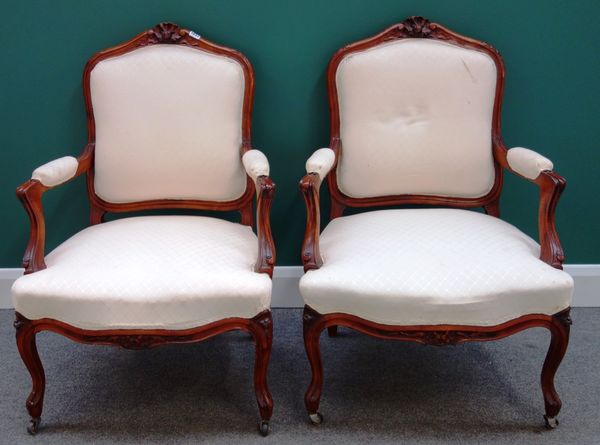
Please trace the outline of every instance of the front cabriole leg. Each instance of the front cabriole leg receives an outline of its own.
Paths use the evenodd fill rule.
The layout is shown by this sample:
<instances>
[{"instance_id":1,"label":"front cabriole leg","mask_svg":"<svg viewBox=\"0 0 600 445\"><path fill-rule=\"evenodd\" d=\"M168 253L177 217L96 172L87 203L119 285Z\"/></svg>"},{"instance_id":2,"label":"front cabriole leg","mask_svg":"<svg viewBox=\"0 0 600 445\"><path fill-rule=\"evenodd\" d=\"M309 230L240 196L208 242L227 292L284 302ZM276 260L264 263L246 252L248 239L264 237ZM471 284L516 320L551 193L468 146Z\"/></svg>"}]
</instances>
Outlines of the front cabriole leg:
<instances>
[{"instance_id":1,"label":"front cabriole leg","mask_svg":"<svg viewBox=\"0 0 600 445\"><path fill-rule=\"evenodd\" d=\"M308 412L310 421L314 424L318 424L322 423L323 417L318 411L324 378L320 349L320 335L325 326L322 320L323 316L308 306L304 306L303 321L304 342L307 355L311 368L312 375L310 384L305 394L305 405Z\"/></svg>"},{"instance_id":2,"label":"front cabriole leg","mask_svg":"<svg viewBox=\"0 0 600 445\"><path fill-rule=\"evenodd\" d=\"M45 376L43 367L37 351L36 342L36 334L35 327L31 321L17 312L14 324L16 331L16 340L18 349L23 362L31 375L32 383L32 389L26 402L26 406L31 418L27 429L29 433L33 435L37 434L41 418L45 387Z\"/></svg>"},{"instance_id":3,"label":"front cabriole leg","mask_svg":"<svg viewBox=\"0 0 600 445\"><path fill-rule=\"evenodd\" d=\"M541 383L545 404L545 414L544 419L548 428L554 428L558 426L558 421L557 416L561 408L562 403L556 391L554 384L554 378L557 370L566 352L569 340L570 326L572 323L570 316L570 308L552 316L551 324L547 326L551 333L551 342L543 366L541 377Z\"/></svg>"},{"instance_id":4,"label":"front cabriole leg","mask_svg":"<svg viewBox=\"0 0 600 445\"><path fill-rule=\"evenodd\" d=\"M272 345L272 315L270 311L264 311L259 314L250 321L249 330L254 338L256 345L256 352L254 374L254 381L255 393L260 413L261 419L259 426L259 431L263 436L267 436L270 431L269 421L272 415L273 407L273 400L267 384L267 372Z\"/></svg>"}]
</instances>

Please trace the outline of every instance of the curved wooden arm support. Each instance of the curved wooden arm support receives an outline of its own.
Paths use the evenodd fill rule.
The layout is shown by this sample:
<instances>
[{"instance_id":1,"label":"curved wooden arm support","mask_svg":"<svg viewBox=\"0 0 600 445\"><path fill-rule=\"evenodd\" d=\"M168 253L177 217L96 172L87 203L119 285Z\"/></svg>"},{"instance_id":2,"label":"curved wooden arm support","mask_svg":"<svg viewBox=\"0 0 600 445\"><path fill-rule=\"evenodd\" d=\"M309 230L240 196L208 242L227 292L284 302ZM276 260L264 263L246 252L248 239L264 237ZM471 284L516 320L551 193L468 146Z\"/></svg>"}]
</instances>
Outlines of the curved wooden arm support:
<instances>
[{"instance_id":1,"label":"curved wooden arm support","mask_svg":"<svg viewBox=\"0 0 600 445\"><path fill-rule=\"evenodd\" d=\"M257 212L256 219L257 223L258 247L258 258L256 264L255 271L261 273L267 273L272 278L276 255L275 246L272 234L270 222L270 212L275 189L275 183L267 176L261 176L257 178L256 186L257 190Z\"/></svg>"},{"instance_id":2,"label":"curved wooden arm support","mask_svg":"<svg viewBox=\"0 0 600 445\"><path fill-rule=\"evenodd\" d=\"M22 263L26 274L32 273L46 268L44 259L45 255L45 220L42 202L42 194L53 187L45 186L40 182L36 180L30 179L16 189L16 194L26 211L30 221L30 235ZM83 152L78 158L78 167L76 172L72 179L89 170L92 163L94 144L88 144L85 148Z\"/></svg>"},{"instance_id":3,"label":"curved wooden arm support","mask_svg":"<svg viewBox=\"0 0 600 445\"><path fill-rule=\"evenodd\" d=\"M312 269L318 269L323 263L320 253L319 247L320 225L320 205L319 190L322 181L317 173L309 173L302 178L299 184L306 206L307 210L306 228L302 246L302 261L305 272Z\"/></svg>"},{"instance_id":4,"label":"curved wooden arm support","mask_svg":"<svg viewBox=\"0 0 600 445\"><path fill-rule=\"evenodd\" d=\"M26 211L30 222L30 232L29 239L22 262L26 274L47 268L44 261L45 231L45 218L41 199L42 195L49 188L42 185L39 181L30 179L16 189L16 194Z\"/></svg>"},{"instance_id":5,"label":"curved wooden arm support","mask_svg":"<svg viewBox=\"0 0 600 445\"><path fill-rule=\"evenodd\" d=\"M534 182L540 187L540 201L538 215L538 221L541 250L540 259L555 268L562 269L562 265L564 261L564 252L557 233L555 222L555 214L558 201L566 185L566 181L563 177L556 173L551 171L543 171Z\"/></svg>"},{"instance_id":6,"label":"curved wooden arm support","mask_svg":"<svg viewBox=\"0 0 600 445\"><path fill-rule=\"evenodd\" d=\"M540 192L540 197L538 215L538 222L539 240L541 248L540 259L555 268L562 269L562 265L564 261L564 252L560 242L555 223L555 217L556 207L561 194L566 186L566 180L561 176L553 171L546 170L541 172L538 177L532 180L521 175L510 167L507 160L507 149L501 141L496 140L494 144L494 155L498 163L507 170L525 179L538 185Z\"/></svg>"}]
</instances>

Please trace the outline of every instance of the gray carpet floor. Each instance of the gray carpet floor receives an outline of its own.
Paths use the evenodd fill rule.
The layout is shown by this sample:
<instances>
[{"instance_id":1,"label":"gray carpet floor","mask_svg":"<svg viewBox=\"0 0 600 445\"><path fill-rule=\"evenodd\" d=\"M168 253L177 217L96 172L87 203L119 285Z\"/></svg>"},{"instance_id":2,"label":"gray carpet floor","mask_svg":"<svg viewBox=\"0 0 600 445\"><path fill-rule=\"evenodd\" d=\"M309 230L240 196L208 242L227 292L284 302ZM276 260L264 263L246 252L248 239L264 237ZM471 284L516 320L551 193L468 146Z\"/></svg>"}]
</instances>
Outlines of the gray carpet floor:
<instances>
[{"instance_id":1,"label":"gray carpet floor","mask_svg":"<svg viewBox=\"0 0 600 445\"><path fill-rule=\"evenodd\" d=\"M467 344L440 348L400 342L380 341L343 328L337 338L321 337L325 371L325 384L321 407L325 422L317 428L308 423L302 400L310 376L301 339L301 310L274 310L275 340L269 373L270 385L275 404L271 435L263 439L256 431L257 412L252 389L253 344L247 335L235 331L196 345L168 346L148 351L130 351L109 347L79 345L49 332L38 335L38 347L46 370L47 386L43 418L39 436L29 437L25 429L28 417L23 404L30 388L29 377L19 358L14 341L13 311L0 310L0 444L239 444L327 443L331 444L374 443L437 444L600 444L600 309L574 309L570 347L557 376L557 389L563 400L559 429L548 431L543 427L543 401L538 379L550 335L544 329L534 329L497 342Z\"/></svg>"}]
</instances>

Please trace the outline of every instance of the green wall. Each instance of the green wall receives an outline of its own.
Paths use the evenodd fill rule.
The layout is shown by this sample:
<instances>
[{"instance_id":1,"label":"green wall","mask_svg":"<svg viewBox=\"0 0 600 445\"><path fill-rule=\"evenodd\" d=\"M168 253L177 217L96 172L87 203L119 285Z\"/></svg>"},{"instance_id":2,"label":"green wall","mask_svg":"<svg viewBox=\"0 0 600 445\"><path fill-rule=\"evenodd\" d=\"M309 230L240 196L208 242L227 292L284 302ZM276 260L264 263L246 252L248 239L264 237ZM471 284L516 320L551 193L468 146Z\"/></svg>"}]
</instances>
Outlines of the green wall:
<instances>
[{"instance_id":1,"label":"green wall","mask_svg":"<svg viewBox=\"0 0 600 445\"><path fill-rule=\"evenodd\" d=\"M246 54L255 66L257 80L253 133L253 145L267 153L278 188L272 218L280 265L299 265L299 247L303 233L305 212L296 186L304 171L304 161L313 150L328 144L328 117L324 73L329 58L334 51L345 44L370 35L410 15L423 15L460 33L492 43L504 55L507 71L502 133L508 146L519 145L535 149L552 159L557 169L569 182L558 211L558 225L569 263L600 263L599 208L600 142L600 73L599 34L600 1L522 0L484 1L362 0L252 1L198 0L182 1L7 1L2 6L0 90L0 234L0 267L19 267L29 228L26 216L14 194L15 187L28 178L33 168L56 157L79 154L86 140L85 115L81 89L81 75L85 62L95 52L125 40L161 21L172 21ZM79 179L47 194L45 200L48 223L48 249L87 224L88 209L83 179ZM504 217L530 234L536 235L537 188L523 180L507 177L502 204Z\"/></svg>"}]
</instances>

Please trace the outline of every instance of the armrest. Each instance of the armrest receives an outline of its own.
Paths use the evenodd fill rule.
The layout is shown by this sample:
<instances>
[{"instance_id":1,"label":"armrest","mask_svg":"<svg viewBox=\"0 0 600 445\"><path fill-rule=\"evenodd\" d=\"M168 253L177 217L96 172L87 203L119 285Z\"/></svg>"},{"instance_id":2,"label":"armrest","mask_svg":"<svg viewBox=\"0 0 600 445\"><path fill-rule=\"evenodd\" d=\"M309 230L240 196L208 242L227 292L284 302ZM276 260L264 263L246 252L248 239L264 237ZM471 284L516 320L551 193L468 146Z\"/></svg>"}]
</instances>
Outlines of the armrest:
<instances>
[{"instance_id":1,"label":"armrest","mask_svg":"<svg viewBox=\"0 0 600 445\"><path fill-rule=\"evenodd\" d=\"M270 169L268 160L266 156L260 151L255 149L251 149L246 152L242 157L242 162L247 174L251 177L257 185L257 179L261 176L269 176ZM258 186L257 191L258 193Z\"/></svg>"},{"instance_id":2,"label":"armrest","mask_svg":"<svg viewBox=\"0 0 600 445\"><path fill-rule=\"evenodd\" d=\"M242 157L242 161L247 174L251 177L255 184L257 196L256 222L257 226L258 248L258 256L254 271L261 273L267 273L272 278L275 261L275 247L270 224L270 212L275 189L275 185L269 176L269 165L268 160L264 154L260 151L255 149L250 149Z\"/></svg>"},{"instance_id":3,"label":"armrest","mask_svg":"<svg viewBox=\"0 0 600 445\"><path fill-rule=\"evenodd\" d=\"M333 166L335 162L335 153L332 149L328 148L322 148L315 151L309 158L306 163L306 169L307 173L316 173L322 181L329 172Z\"/></svg>"},{"instance_id":4,"label":"armrest","mask_svg":"<svg viewBox=\"0 0 600 445\"><path fill-rule=\"evenodd\" d=\"M521 176L530 180L534 180L544 171L553 171L553 163L548 159L534 151L526 148L519 147L515 147L507 150L506 156L507 164L511 170Z\"/></svg>"},{"instance_id":5,"label":"armrest","mask_svg":"<svg viewBox=\"0 0 600 445\"><path fill-rule=\"evenodd\" d=\"M323 263L320 253L319 247L320 225L320 195L319 191L321 183L334 166L336 161L335 152L329 148L322 148L315 151L306 162L306 169L307 173L301 180L299 186L305 202L307 210L306 228L302 248L302 260L305 272L312 269L318 269Z\"/></svg>"},{"instance_id":6,"label":"armrest","mask_svg":"<svg viewBox=\"0 0 600 445\"><path fill-rule=\"evenodd\" d=\"M92 161L94 145L89 143L78 158L67 156L47 163L33 171L32 178L17 188L16 193L27 213L30 221L30 234L23 260L23 265L26 275L47 268L44 261L45 251L45 220L41 198L44 192L56 186L66 182L89 170Z\"/></svg>"},{"instance_id":7,"label":"armrest","mask_svg":"<svg viewBox=\"0 0 600 445\"><path fill-rule=\"evenodd\" d=\"M507 149L501 141L495 140L494 145L494 154L497 162L504 168L538 185L540 192L538 215L538 223L539 241L541 249L540 254L540 259L555 268L561 269L564 261L564 252L559 239L555 223L556 205L566 185L566 180L561 176L553 171L553 165L550 160L529 149L518 147Z\"/></svg>"},{"instance_id":8,"label":"armrest","mask_svg":"<svg viewBox=\"0 0 600 445\"><path fill-rule=\"evenodd\" d=\"M47 187L53 187L68 181L75 176L79 163L75 157L71 156L67 156L51 161L39 167L33 171L31 179L39 181L43 185Z\"/></svg>"}]
</instances>

